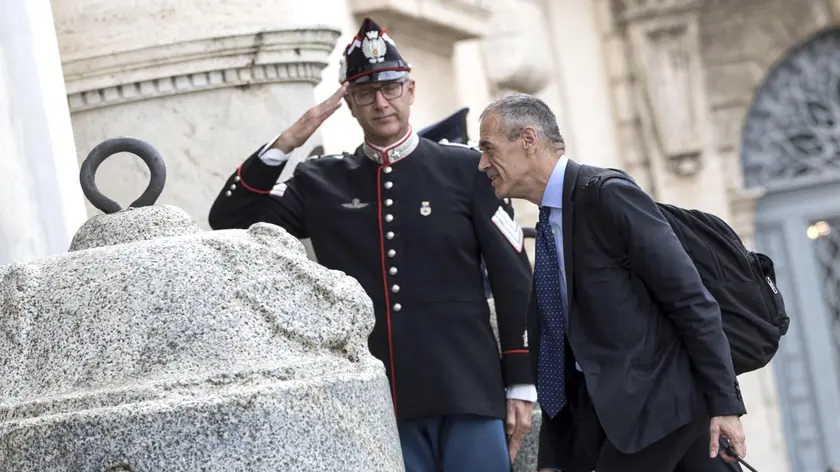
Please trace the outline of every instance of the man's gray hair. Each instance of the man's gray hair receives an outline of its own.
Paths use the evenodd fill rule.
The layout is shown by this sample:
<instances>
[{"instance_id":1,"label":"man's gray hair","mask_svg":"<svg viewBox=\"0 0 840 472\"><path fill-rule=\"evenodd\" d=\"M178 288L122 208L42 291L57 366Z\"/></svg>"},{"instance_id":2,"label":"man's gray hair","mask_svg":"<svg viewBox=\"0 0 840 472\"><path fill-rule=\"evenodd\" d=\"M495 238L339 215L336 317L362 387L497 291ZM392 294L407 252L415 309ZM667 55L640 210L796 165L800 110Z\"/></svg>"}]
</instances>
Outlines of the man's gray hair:
<instances>
[{"instance_id":1,"label":"man's gray hair","mask_svg":"<svg viewBox=\"0 0 840 472\"><path fill-rule=\"evenodd\" d=\"M510 141L518 139L523 129L530 126L534 128L539 138L545 141L545 145L550 148L559 147L565 147L555 115L551 110L542 100L530 95L518 93L504 96L498 99L487 106L480 116L480 121L490 114L497 114L500 119L500 128L507 136Z\"/></svg>"}]
</instances>

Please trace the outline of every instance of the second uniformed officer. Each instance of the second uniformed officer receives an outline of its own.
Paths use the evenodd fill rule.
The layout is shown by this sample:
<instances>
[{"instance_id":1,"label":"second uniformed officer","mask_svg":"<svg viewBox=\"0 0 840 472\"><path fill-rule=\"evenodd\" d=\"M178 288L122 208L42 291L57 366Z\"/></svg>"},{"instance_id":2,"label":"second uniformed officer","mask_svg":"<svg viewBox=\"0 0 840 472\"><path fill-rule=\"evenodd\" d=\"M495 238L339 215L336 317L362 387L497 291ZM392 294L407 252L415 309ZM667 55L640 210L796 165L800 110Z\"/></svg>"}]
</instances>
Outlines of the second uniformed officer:
<instances>
[{"instance_id":1,"label":"second uniformed officer","mask_svg":"<svg viewBox=\"0 0 840 472\"><path fill-rule=\"evenodd\" d=\"M415 84L409 76L410 69L386 31L366 17L356 38L345 48L340 88L334 95L312 109L274 140L248 158L230 178L210 210L209 221L213 229L246 228L259 221L277 224L299 239L309 237L319 263L356 278L373 301L377 323L369 338L369 350L386 366L407 472L507 472L521 440L530 427L531 412L536 396L528 359L526 313L531 286L531 268L524 249L522 229L511 219L512 207L497 197L485 174L477 170L480 153L465 146L443 145L417 136L408 122ZM324 120L340 107L343 98L365 133L365 142L352 154L314 158L297 166L291 179L274 188L291 152L304 143ZM484 256L498 316L501 353L490 326L481 265Z\"/></svg>"}]
</instances>

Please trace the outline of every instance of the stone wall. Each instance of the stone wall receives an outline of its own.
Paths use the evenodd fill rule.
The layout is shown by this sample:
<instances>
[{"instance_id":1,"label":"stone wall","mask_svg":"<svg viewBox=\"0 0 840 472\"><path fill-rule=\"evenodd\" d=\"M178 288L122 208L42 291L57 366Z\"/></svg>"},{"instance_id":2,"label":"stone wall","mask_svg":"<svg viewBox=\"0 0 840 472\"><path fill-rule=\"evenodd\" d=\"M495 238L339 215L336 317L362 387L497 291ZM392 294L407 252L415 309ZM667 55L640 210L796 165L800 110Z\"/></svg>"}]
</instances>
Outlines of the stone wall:
<instances>
[{"instance_id":1,"label":"stone wall","mask_svg":"<svg viewBox=\"0 0 840 472\"><path fill-rule=\"evenodd\" d=\"M741 173L740 136L747 108L768 69L792 47L833 21L831 8L837 8L836 2L771 0L712 1L670 0L655 3L633 0L596 0L608 61L607 70L613 85L614 106L624 167L656 198L662 201L709 211L729 221L751 248L753 241L754 202L762 195L761 189L744 190ZM744 420L754 464L760 470L787 471L786 446L779 412L780 406L772 366L740 377L749 413Z\"/></svg>"},{"instance_id":2,"label":"stone wall","mask_svg":"<svg viewBox=\"0 0 840 472\"><path fill-rule=\"evenodd\" d=\"M723 178L731 200L734 225L739 234L748 241L752 242L754 202L761 192L744 190L741 157L741 132L746 114L756 89L763 81L770 67L783 58L790 49L833 22L831 13L824 2L809 0L746 0L739 2L719 1L707 2L700 14L700 27L704 63L708 72L706 85L714 124L714 139L723 162Z\"/></svg>"},{"instance_id":3,"label":"stone wall","mask_svg":"<svg viewBox=\"0 0 840 472\"><path fill-rule=\"evenodd\" d=\"M734 226L750 248L755 243L755 207L765 192L759 187L744 189L742 134L748 110L754 99L756 90L763 85L769 70L793 49L824 28L837 22L836 12L831 11L831 2L802 0L777 0L732 2L720 0L706 3L700 17L704 62L710 73L706 81L715 128L715 139L726 170L722 176L730 197ZM794 401L808 402L809 396L800 393L796 400L788 397L788 431L794 435L786 437L781 418L781 403L775 370L780 367L791 370L798 380L810 375L821 376L817 373L805 374L806 369L790 360L798 350L798 334L789 334L786 343L787 352L781 352L776 361L760 371L741 376L746 397L748 388L758 407L752 408L745 421L748 434L757 439L750 441L751 454L760 458L776 456L780 462L757 463L759 470L788 470L779 465L788 461L788 452L793 450L793 469L806 457L814 458L814 452L800 446L815 440L796 424L811 424L814 420L809 406L790 403ZM784 262L789 255L778 247L763 247L779 260L777 269L790 274L796 273L795 265ZM793 300L787 305L790 311L800 303L791 297L805 295L789 290L785 295ZM801 326L791 329L791 333L806 331L808 327ZM791 86L790 93L796 93L797 86ZM779 117L789 110L779 109ZM801 443L803 434L809 436ZM802 380L803 386L811 381ZM786 374L781 378L794 377Z\"/></svg>"}]
</instances>

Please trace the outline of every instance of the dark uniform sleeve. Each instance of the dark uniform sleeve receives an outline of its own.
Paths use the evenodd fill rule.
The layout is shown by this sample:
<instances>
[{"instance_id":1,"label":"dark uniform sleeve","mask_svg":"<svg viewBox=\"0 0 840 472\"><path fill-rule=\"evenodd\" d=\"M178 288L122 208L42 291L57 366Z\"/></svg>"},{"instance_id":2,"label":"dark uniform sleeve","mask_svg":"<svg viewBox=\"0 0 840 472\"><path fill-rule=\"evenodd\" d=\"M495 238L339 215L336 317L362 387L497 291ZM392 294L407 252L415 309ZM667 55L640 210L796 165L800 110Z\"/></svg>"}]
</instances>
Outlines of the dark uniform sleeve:
<instances>
[{"instance_id":1,"label":"dark uniform sleeve","mask_svg":"<svg viewBox=\"0 0 840 472\"><path fill-rule=\"evenodd\" d=\"M658 304L671 319L683 344L687 349L695 370L699 386L704 391L708 410L711 416L739 415L746 413L733 367L729 345L722 328L719 305L705 288L696 268L655 203L643 190L633 183L617 179L606 182L601 190L602 209L627 244L626 252L633 270L643 281Z\"/></svg>"},{"instance_id":2,"label":"dark uniform sleeve","mask_svg":"<svg viewBox=\"0 0 840 472\"><path fill-rule=\"evenodd\" d=\"M531 266L524 247L524 237L521 227L512 219L513 210L511 206L496 196L487 176L482 172L477 172L474 188L473 205L473 217L475 230L486 266L495 304L502 355L502 365L505 387L526 384L534 385L527 344L527 312L531 288Z\"/></svg>"},{"instance_id":3,"label":"dark uniform sleeve","mask_svg":"<svg viewBox=\"0 0 840 472\"><path fill-rule=\"evenodd\" d=\"M296 168L293 176L273 191L277 181L288 161L276 166L267 165L260 158L261 149L250 156L229 178L211 207L208 219L210 225L214 230L240 228L245 229L258 222L265 222L280 226L299 239L308 237L305 228L304 197L300 183L300 166Z\"/></svg>"}]
</instances>

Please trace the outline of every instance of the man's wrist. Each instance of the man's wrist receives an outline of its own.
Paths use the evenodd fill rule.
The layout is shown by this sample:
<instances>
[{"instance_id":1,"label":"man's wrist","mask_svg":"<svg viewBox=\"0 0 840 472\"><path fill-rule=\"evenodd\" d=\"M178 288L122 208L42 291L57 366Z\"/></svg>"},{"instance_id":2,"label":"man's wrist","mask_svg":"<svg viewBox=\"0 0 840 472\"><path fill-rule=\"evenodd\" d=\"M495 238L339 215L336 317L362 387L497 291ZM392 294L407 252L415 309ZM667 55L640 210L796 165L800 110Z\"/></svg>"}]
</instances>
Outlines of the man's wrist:
<instances>
[{"instance_id":1,"label":"man's wrist","mask_svg":"<svg viewBox=\"0 0 840 472\"><path fill-rule=\"evenodd\" d=\"M289 154L297 147L289 138L284 132L271 144L270 148L279 150L285 154Z\"/></svg>"},{"instance_id":2,"label":"man's wrist","mask_svg":"<svg viewBox=\"0 0 840 472\"><path fill-rule=\"evenodd\" d=\"M532 384L516 384L507 388L506 397L510 400L519 400L533 403L537 401L537 392L535 386Z\"/></svg>"}]
</instances>

